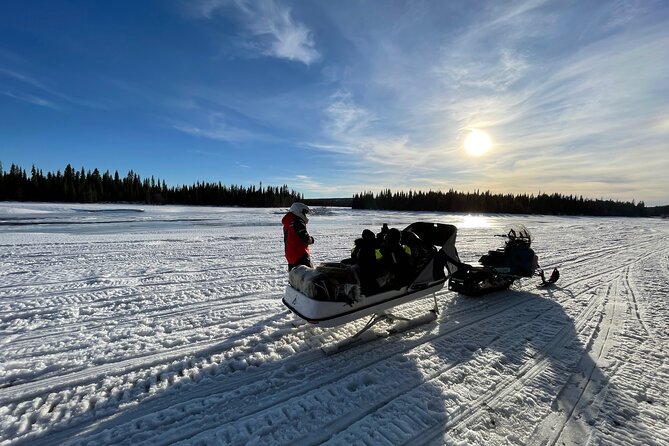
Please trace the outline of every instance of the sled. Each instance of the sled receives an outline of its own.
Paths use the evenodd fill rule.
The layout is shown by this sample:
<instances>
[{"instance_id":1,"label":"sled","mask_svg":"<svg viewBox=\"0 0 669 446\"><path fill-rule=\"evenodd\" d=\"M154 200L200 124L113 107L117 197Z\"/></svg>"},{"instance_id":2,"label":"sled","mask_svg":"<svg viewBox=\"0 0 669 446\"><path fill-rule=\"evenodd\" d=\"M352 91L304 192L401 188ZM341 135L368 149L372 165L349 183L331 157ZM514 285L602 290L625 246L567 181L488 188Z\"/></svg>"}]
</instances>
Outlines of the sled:
<instances>
[{"instance_id":1,"label":"sled","mask_svg":"<svg viewBox=\"0 0 669 446\"><path fill-rule=\"evenodd\" d=\"M411 248L424 254L422 258L414 259L414 266L418 266L410 282L395 289L385 289L375 294L365 295L360 292L359 283L343 283L338 287L331 284L319 285L314 283L315 279L311 276L302 282L291 279L291 284L287 286L282 302L291 312L308 323L322 327L335 327L371 315L370 321L354 338L359 337L371 327L383 321L387 322L401 319L387 312L392 308L431 295L435 298L435 306L431 313L437 314L436 293L442 289L450 276L456 271L460 263L455 244L457 229L454 225L436 223L416 222L405 228L403 232L410 232L412 236L407 238L420 245ZM304 270L307 275L313 272L309 270Z\"/></svg>"}]
</instances>

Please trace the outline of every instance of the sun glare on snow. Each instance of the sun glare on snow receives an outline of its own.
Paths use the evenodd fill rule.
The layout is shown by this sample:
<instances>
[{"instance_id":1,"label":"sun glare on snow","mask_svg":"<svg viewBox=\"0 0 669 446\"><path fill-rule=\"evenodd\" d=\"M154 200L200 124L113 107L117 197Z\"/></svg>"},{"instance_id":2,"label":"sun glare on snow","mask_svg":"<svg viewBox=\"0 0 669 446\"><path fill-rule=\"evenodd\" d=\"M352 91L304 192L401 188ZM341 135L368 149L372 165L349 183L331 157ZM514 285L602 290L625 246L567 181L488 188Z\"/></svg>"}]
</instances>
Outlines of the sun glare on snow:
<instances>
[{"instance_id":1,"label":"sun glare on snow","mask_svg":"<svg viewBox=\"0 0 669 446\"><path fill-rule=\"evenodd\" d=\"M474 128L466 138L465 143L465 149L468 154L474 156L480 156L484 154L489 151L492 147L492 142L489 136L483 131Z\"/></svg>"},{"instance_id":2,"label":"sun glare on snow","mask_svg":"<svg viewBox=\"0 0 669 446\"><path fill-rule=\"evenodd\" d=\"M489 219L487 217L478 215L467 215L462 217L462 221L456 226L463 228L486 228L490 227Z\"/></svg>"}]
</instances>

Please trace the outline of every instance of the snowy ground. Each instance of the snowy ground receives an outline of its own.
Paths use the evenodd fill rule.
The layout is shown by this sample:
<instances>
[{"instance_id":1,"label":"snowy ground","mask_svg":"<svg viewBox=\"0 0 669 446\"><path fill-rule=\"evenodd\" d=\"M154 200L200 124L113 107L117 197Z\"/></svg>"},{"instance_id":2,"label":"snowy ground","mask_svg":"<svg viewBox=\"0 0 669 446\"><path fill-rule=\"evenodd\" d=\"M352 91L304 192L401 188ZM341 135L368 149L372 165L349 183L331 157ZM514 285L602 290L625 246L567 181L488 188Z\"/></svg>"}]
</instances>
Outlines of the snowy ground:
<instances>
[{"instance_id":1,"label":"snowy ground","mask_svg":"<svg viewBox=\"0 0 669 446\"><path fill-rule=\"evenodd\" d=\"M281 210L254 209L0 203L0 444L152 444L321 444L345 445L420 444L567 444L669 444L669 370L667 344L669 337L669 220L498 216L476 217L428 213L378 213L328 209L313 217L308 229L316 239L312 255L317 262L344 258L363 227L378 228L384 221L397 228L418 220L453 223L459 227L457 247L463 260L472 261L501 241L493 236L512 223L523 223L535 234L535 249L544 267L560 266L562 277L554 289L536 289L536 280L526 280L507 291L481 298L467 298L444 290L437 294L441 315L436 323L374 341L328 357L320 349L349 337L365 323L361 320L332 330L298 325L280 302L288 278L282 254ZM429 298L395 309L402 316L420 316L432 306Z\"/></svg>"}]
</instances>

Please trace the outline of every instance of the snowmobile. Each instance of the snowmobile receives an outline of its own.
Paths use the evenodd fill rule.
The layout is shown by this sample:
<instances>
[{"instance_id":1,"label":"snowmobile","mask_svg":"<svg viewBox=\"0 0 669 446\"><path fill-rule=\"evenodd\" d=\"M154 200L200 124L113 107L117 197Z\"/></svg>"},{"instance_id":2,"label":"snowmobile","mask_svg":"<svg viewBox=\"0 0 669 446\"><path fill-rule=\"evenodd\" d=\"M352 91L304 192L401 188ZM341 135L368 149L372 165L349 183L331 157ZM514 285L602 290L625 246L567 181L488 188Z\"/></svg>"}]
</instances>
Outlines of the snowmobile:
<instances>
[{"instance_id":1,"label":"snowmobile","mask_svg":"<svg viewBox=\"0 0 669 446\"><path fill-rule=\"evenodd\" d=\"M542 285L546 286L556 282L560 276L558 270L554 269L549 279L545 278L543 270L539 269L538 258L531 248L532 236L524 225L515 225L510 228L507 233L499 236L507 239L503 247L490 251L479 259L478 264L472 265L462 263L456 272L449 279L449 290L470 296L477 296L508 288L515 280L539 275L542 279Z\"/></svg>"},{"instance_id":2,"label":"snowmobile","mask_svg":"<svg viewBox=\"0 0 669 446\"><path fill-rule=\"evenodd\" d=\"M457 228L452 225L435 223L417 222L411 224L402 231L402 243L409 245L412 256L406 283L390 283L380 287L376 293L365 295L361 289L360 271L356 266L343 263L326 263L313 268L298 266L289 273L289 284L286 288L283 304L298 317L309 323L324 327L333 327L371 315L370 322L353 337L358 336L381 321L392 322L403 319L386 312L391 308L433 294L435 305L428 316L416 321L417 324L436 319L438 312L435 293L443 288L446 282L461 264L455 245Z\"/></svg>"}]
</instances>

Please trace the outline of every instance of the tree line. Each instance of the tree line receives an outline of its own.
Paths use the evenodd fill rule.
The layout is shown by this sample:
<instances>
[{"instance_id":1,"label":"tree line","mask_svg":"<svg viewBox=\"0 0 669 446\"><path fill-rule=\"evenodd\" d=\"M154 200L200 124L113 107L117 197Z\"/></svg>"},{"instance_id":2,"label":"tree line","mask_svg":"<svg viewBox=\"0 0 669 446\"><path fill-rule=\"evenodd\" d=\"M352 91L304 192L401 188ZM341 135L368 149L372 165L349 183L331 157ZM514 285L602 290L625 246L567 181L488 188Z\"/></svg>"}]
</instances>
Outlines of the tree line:
<instances>
[{"instance_id":1,"label":"tree line","mask_svg":"<svg viewBox=\"0 0 669 446\"><path fill-rule=\"evenodd\" d=\"M430 211L453 212L527 214L562 215L619 216L645 216L649 215L643 201L638 203L598 199L585 199L581 196L541 193L534 195L493 194L489 191L459 192L452 189L447 192L435 191L394 191L387 189L378 193L364 192L354 195L351 206L355 209L367 209L413 211Z\"/></svg>"},{"instance_id":2,"label":"tree line","mask_svg":"<svg viewBox=\"0 0 669 446\"><path fill-rule=\"evenodd\" d=\"M190 185L168 186L165 181L154 177L142 179L137 173L131 170L122 178L116 170L113 175L108 171L101 173L97 168L93 170L75 169L69 164L61 171L44 173L33 165L30 175L18 165L12 164L9 170L5 172L0 162L0 201L31 201L88 203L111 202L129 202L151 204L178 204L224 206L265 207L288 207L295 201L301 201L304 197L284 185L280 187L263 186L261 182L259 186L224 185L220 182L216 183L200 182Z\"/></svg>"},{"instance_id":3,"label":"tree line","mask_svg":"<svg viewBox=\"0 0 669 446\"><path fill-rule=\"evenodd\" d=\"M620 216L644 216L665 215L669 214L669 207L647 208L643 201L637 203L598 199L585 199L581 196L541 193L535 194L494 194L489 191L461 192L451 189L447 192L437 191L393 191L387 189L375 194L371 192L362 192L350 198L338 198L305 200L303 195L289 189L287 185L276 187L225 185L221 183L197 182L191 185L168 186L165 181L154 177L142 179L137 173L131 170L122 178L116 170L113 175L108 171L75 169L69 164L61 171L44 173L33 165L30 175L18 165L12 164L9 171L5 171L0 161L0 201L31 201L88 203L111 202L129 202L151 204L174 204L259 207L287 207L296 201L305 201L309 204L323 206L349 206L355 209L491 213L567 215Z\"/></svg>"}]
</instances>

